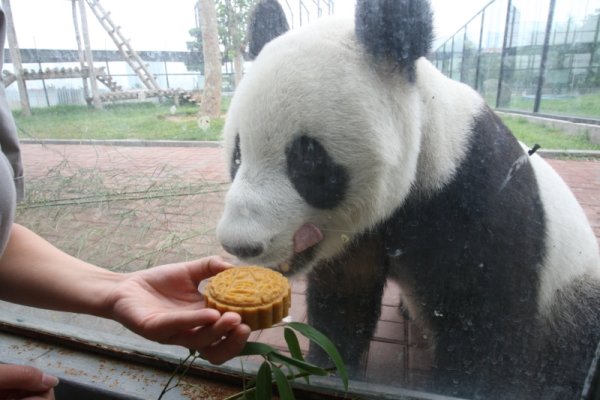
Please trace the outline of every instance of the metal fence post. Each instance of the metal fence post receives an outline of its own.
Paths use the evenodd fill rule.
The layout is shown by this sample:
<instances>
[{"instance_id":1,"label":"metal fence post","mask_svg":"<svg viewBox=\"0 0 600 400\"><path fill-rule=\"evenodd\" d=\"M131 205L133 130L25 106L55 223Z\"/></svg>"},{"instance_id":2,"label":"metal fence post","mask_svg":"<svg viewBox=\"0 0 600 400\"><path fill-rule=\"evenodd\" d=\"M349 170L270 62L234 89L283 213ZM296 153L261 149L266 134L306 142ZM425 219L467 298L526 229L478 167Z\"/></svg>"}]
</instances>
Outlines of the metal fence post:
<instances>
[{"instance_id":1,"label":"metal fence post","mask_svg":"<svg viewBox=\"0 0 600 400\"><path fill-rule=\"evenodd\" d=\"M479 86L480 74L482 53L483 43L483 39L485 19L485 9L482 10L481 17L481 21L479 41L478 49L478 53L476 65L476 70L474 86L475 90L479 90Z\"/></svg>"},{"instance_id":2,"label":"metal fence post","mask_svg":"<svg viewBox=\"0 0 600 400\"><path fill-rule=\"evenodd\" d=\"M511 12L512 6L512 0L508 0L507 11L506 13L505 28L502 49L501 54L500 65L496 98L495 108L499 108L500 104L501 95L504 72L504 66L507 49L509 30L512 34L512 29L509 29Z\"/></svg>"},{"instance_id":3,"label":"metal fence post","mask_svg":"<svg viewBox=\"0 0 600 400\"><path fill-rule=\"evenodd\" d=\"M546 64L548 56L550 44L550 36L552 28L553 22L554 13L556 4L556 0L550 0L550 3L547 21L543 48L541 57L540 68L533 112L538 113L540 108L542 95L543 86L545 82L545 78Z\"/></svg>"}]
</instances>

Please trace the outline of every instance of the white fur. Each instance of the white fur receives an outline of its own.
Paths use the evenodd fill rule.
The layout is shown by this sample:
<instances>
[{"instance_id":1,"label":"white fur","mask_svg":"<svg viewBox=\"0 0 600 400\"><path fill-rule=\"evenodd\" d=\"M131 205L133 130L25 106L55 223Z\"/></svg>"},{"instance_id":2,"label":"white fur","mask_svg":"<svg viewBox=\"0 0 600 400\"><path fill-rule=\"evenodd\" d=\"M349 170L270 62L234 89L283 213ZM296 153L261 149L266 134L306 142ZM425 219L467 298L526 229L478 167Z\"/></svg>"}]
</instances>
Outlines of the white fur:
<instances>
[{"instance_id":1,"label":"white fur","mask_svg":"<svg viewBox=\"0 0 600 400\"><path fill-rule=\"evenodd\" d=\"M547 233L546 242L546 254L540 282L540 296L538 300L539 308L542 315L552 315L552 303L557 291L585 275L600 280L600 253L597 240L588 222L587 217L571 191L566 184L550 166L547 162L537 155L533 155L530 160L535 172L545 212Z\"/></svg>"},{"instance_id":2,"label":"white fur","mask_svg":"<svg viewBox=\"0 0 600 400\"><path fill-rule=\"evenodd\" d=\"M424 59L420 59L417 63L417 85L420 97L423 104L421 118L423 122L423 135L418 170L418 189L425 193L434 191L443 187L452 177L463 158L468 147L474 116L480 113L484 106L484 101L473 89L462 83L449 79L436 69L431 63Z\"/></svg>"},{"instance_id":3,"label":"white fur","mask_svg":"<svg viewBox=\"0 0 600 400\"><path fill-rule=\"evenodd\" d=\"M421 103L417 89L397 74L381 74L372 67L361 46L356 42L351 21L332 19L298 31L292 31L267 44L236 91L224 130L226 150L231 154L236 133L241 135L242 165L227 197L225 212L218 229L219 239L232 242L236 238L250 237L263 243L266 251L262 258L253 261L269 264L282 261L282 255L292 256L292 234L307 221L317 223L325 236L319 257L330 257L338 253L355 234L387 218L409 192L415 176L421 138ZM295 136L303 133L317 137L338 163L348 168L351 180L346 198L341 206L330 212L310 208L294 190L286 177L285 148ZM235 211L241 206L257 210L261 218L244 218ZM256 182L253 177L257 171L271 179ZM271 204L273 194L286 205ZM263 193L259 198L250 194L257 188ZM277 212L279 208L288 211L284 217ZM348 152L348 142L353 142L352 152Z\"/></svg>"},{"instance_id":4,"label":"white fur","mask_svg":"<svg viewBox=\"0 0 600 400\"><path fill-rule=\"evenodd\" d=\"M417 61L417 85L409 83L399 73L390 73L393 66L374 64L355 39L352 21L328 19L282 36L267 44L239 86L231 105L224 131L226 154L232 154L236 134L241 138L242 164L226 198L226 207L218 228L218 238L225 243L243 245L249 240L260 242L266 251L259 257L248 261L274 266L293 256L293 235L305 223L315 223L325 236L316 259L332 257L339 253L353 236L386 219L404 200L412 188L426 195L440 188L451 179L464 156L471 133L473 118L485 108L482 98L468 86L446 78L425 59ZM581 208L568 188L546 162L534 154L530 159L537 176L547 219L547 256L543 268L539 305L545 314L550 309L555 291L585 274L600 276L600 262L597 242ZM333 210L317 210L306 204L286 177L285 147L300 133L316 137L338 163L349 169L350 181L348 193L342 205Z\"/></svg>"}]
</instances>

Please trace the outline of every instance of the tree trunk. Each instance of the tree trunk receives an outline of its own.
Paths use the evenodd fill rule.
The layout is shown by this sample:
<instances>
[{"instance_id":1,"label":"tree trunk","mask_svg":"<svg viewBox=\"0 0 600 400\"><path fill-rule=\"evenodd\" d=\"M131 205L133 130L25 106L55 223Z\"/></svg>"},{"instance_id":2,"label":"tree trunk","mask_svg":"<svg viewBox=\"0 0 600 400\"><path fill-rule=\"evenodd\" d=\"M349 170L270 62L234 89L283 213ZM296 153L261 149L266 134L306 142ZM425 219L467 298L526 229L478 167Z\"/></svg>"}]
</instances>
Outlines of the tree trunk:
<instances>
[{"instance_id":1,"label":"tree trunk","mask_svg":"<svg viewBox=\"0 0 600 400\"><path fill-rule=\"evenodd\" d=\"M200 17L203 46L205 83L202 95L201 106L201 115L213 118L219 117L221 112L221 88L222 84L221 55L219 45L216 8L213 0L200 0Z\"/></svg>"},{"instance_id":2,"label":"tree trunk","mask_svg":"<svg viewBox=\"0 0 600 400\"><path fill-rule=\"evenodd\" d=\"M227 0L225 1L228 17L227 19L228 23L228 32L231 39L231 44L234 51L233 57L234 77L234 87L237 88L242 77L243 73L243 47L240 42L240 34L239 32L240 28L239 23L238 10L231 4L231 0Z\"/></svg>"},{"instance_id":3,"label":"tree trunk","mask_svg":"<svg viewBox=\"0 0 600 400\"><path fill-rule=\"evenodd\" d=\"M3 9L6 16L6 31L9 48L10 53L15 75L16 77L21 106L21 113L25 116L30 116L31 112L29 99L26 84L24 77L21 57L15 30L11 7L10 0L2 0Z\"/></svg>"},{"instance_id":4,"label":"tree trunk","mask_svg":"<svg viewBox=\"0 0 600 400\"><path fill-rule=\"evenodd\" d=\"M235 83L235 87L237 88L243 76L243 70L244 62L242 53L241 49L239 49L235 52L234 63Z\"/></svg>"}]
</instances>

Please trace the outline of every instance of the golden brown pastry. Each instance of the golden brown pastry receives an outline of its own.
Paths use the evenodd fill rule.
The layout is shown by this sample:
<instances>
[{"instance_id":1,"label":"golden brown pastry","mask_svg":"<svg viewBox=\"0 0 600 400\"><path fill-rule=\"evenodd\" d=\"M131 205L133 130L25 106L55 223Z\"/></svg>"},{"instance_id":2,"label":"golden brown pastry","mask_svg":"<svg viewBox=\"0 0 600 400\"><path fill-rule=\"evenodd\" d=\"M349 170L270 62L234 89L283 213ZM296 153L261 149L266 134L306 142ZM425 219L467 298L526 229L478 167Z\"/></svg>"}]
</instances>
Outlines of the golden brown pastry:
<instances>
[{"instance_id":1,"label":"golden brown pastry","mask_svg":"<svg viewBox=\"0 0 600 400\"><path fill-rule=\"evenodd\" d=\"M210 279L205 289L205 306L216 309L222 313L229 311L235 312L241 315L243 323L249 325L252 330L268 328L277 323L287 316L291 303L291 290L288 280L279 272L259 266L245 266L228 269L218 274Z\"/></svg>"}]
</instances>

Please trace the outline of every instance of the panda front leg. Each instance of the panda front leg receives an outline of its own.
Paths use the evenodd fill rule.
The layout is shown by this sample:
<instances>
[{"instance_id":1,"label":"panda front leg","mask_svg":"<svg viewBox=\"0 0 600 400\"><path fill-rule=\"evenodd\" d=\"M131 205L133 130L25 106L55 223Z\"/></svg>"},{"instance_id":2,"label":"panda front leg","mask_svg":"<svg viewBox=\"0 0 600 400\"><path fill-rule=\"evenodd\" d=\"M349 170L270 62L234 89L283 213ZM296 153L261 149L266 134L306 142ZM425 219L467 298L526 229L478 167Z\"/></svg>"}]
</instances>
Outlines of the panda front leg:
<instances>
[{"instance_id":1,"label":"panda front leg","mask_svg":"<svg viewBox=\"0 0 600 400\"><path fill-rule=\"evenodd\" d=\"M381 312L381 302L387 274L387 269L382 260L379 242L374 238L360 239L351 249L334 260L324 262L315 267L308 277L307 298L308 318L309 324L322 332L332 340L339 350L352 377L359 378L364 374L364 366L360 363L368 348ZM310 343L308 359L320 365L331 365L326 355L319 347Z\"/></svg>"}]
</instances>

